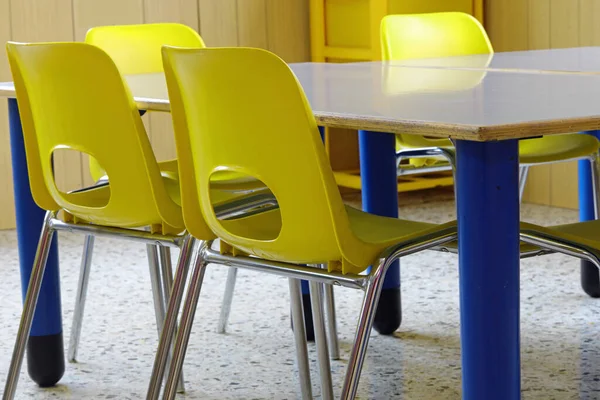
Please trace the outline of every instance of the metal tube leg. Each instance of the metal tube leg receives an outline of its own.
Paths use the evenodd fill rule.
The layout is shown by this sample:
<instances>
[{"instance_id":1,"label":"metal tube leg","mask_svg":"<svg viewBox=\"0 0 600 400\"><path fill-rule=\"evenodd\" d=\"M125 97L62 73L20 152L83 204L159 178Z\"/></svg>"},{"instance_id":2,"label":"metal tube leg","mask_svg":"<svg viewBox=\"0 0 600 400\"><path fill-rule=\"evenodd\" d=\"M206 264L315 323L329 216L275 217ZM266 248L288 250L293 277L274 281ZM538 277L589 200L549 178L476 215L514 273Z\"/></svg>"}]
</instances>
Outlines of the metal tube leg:
<instances>
[{"instance_id":1,"label":"metal tube leg","mask_svg":"<svg viewBox=\"0 0 600 400\"><path fill-rule=\"evenodd\" d=\"M349 360L341 398L343 400L350 400L356 397L361 372L366 354L371 328L374 322L377 307L384 282L384 276L390 262L381 262L373 272L366 289L359 317L355 339L351 354Z\"/></svg>"},{"instance_id":2,"label":"metal tube leg","mask_svg":"<svg viewBox=\"0 0 600 400\"><path fill-rule=\"evenodd\" d=\"M238 269L234 267L229 268L226 283L224 296L220 315L217 329L217 333L225 334L231 308L237 276Z\"/></svg>"},{"instance_id":3,"label":"metal tube leg","mask_svg":"<svg viewBox=\"0 0 600 400\"><path fill-rule=\"evenodd\" d=\"M460 292L462 380L462 395L464 400L516 400L521 398L520 372L519 313L520 260L519 253L518 142L514 139L495 142L477 142L458 140L456 144L457 154L457 202Z\"/></svg>"},{"instance_id":4,"label":"metal tube leg","mask_svg":"<svg viewBox=\"0 0 600 400\"><path fill-rule=\"evenodd\" d=\"M178 262L175 279L173 284L171 297L169 302L163 330L160 339L158 349L156 354L146 400L154 400L158 399L165 369L167 367L169 351L172 343L172 339L176 331L177 318L184 291L190 263L193 257L193 251L195 239L188 235L184 240Z\"/></svg>"},{"instance_id":5,"label":"metal tube leg","mask_svg":"<svg viewBox=\"0 0 600 400\"><path fill-rule=\"evenodd\" d=\"M326 318L327 322L330 354L332 360L340 360L339 341L337 327L337 323L335 306L334 291L333 285L327 284L323 284L323 288Z\"/></svg>"},{"instance_id":6,"label":"metal tube leg","mask_svg":"<svg viewBox=\"0 0 600 400\"><path fill-rule=\"evenodd\" d=\"M80 341L81 331L88 286L91 268L92 257L95 239L93 235L87 235L85 239L81 263L79 280L78 285L71 331L67 358L69 362L76 362L78 347Z\"/></svg>"},{"instance_id":7,"label":"metal tube leg","mask_svg":"<svg viewBox=\"0 0 600 400\"><path fill-rule=\"evenodd\" d=\"M165 313L161 279L160 266L158 253L158 249L156 245L148 244L146 247L147 251L151 284L155 313L156 322L158 334L160 335L162 329Z\"/></svg>"},{"instance_id":8,"label":"metal tube leg","mask_svg":"<svg viewBox=\"0 0 600 400\"><path fill-rule=\"evenodd\" d=\"M339 347L339 342L337 328L337 322L335 306L334 291L333 285L327 284L321 284L322 288L324 301L324 305L328 332L328 341L331 360L340 360ZM320 268L327 269L327 265L322 263Z\"/></svg>"},{"instance_id":9,"label":"metal tube leg","mask_svg":"<svg viewBox=\"0 0 600 400\"><path fill-rule=\"evenodd\" d=\"M327 335L325 329L325 322L323 312L323 305L321 289L321 283L311 281L310 286L311 306L312 304L314 326L315 330L315 340L318 352L319 372L321 383L321 398L325 400L333 400L333 393L330 362L327 341Z\"/></svg>"},{"instance_id":10,"label":"metal tube leg","mask_svg":"<svg viewBox=\"0 0 600 400\"><path fill-rule=\"evenodd\" d=\"M300 280L296 279L289 279L289 283L291 307L292 321L294 327L293 331L295 342L299 379L302 398L304 400L312 399L312 387L310 373L310 368L308 356L307 344L301 286Z\"/></svg>"},{"instance_id":11,"label":"metal tube leg","mask_svg":"<svg viewBox=\"0 0 600 400\"><path fill-rule=\"evenodd\" d=\"M203 251L200 250L197 257L188 290L187 298L183 307L181 318L181 328L177 335L173 353L173 359L165 386L163 399L174 399L176 394L176 383L182 369L192 327L196 309L206 268L206 263L203 257Z\"/></svg>"},{"instance_id":12,"label":"metal tube leg","mask_svg":"<svg viewBox=\"0 0 600 400\"><path fill-rule=\"evenodd\" d=\"M25 350L30 331L46 265L54 231L49 227L49 222L53 215L51 212L47 212L41 232L37 250L25 300L20 323L14 348L4 392L3 396L3 400L11 400L14 398L22 364Z\"/></svg>"},{"instance_id":13,"label":"metal tube leg","mask_svg":"<svg viewBox=\"0 0 600 400\"><path fill-rule=\"evenodd\" d=\"M521 166L519 172L519 200L521 203L523 196L526 185L529 170L529 166Z\"/></svg>"},{"instance_id":14,"label":"metal tube leg","mask_svg":"<svg viewBox=\"0 0 600 400\"><path fill-rule=\"evenodd\" d=\"M164 246L160 246L159 249L161 269L161 274L163 286L163 294L164 308L167 309L173 284L173 277L172 262L171 257L170 248ZM177 390L180 393L184 393L185 389L183 373L181 373L179 378Z\"/></svg>"}]
</instances>

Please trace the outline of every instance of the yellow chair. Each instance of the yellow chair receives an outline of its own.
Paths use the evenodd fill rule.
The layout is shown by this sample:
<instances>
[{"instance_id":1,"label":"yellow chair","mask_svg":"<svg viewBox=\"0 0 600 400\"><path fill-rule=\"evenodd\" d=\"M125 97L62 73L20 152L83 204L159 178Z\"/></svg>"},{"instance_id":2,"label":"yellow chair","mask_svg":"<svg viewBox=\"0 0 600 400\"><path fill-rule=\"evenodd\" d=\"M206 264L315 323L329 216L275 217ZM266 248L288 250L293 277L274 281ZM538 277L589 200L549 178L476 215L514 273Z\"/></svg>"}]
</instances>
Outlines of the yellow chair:
<instances>
[{"instance_id":1,"label":"yellow chair","mask_svg":"<svg viewBox=\"0 0 600 400\"><path fill-rule=\"evenodd\" d=\"M68 229L94 235L108 235L168 246L178 246L182 243L183 219L178 200L171 197L162 179L137 108L114 63L100 50L91 46L74 43L21 45L9 42L7 49L16 89L23 129L31 191L36 204L47 211L26 298L4 397L6 399L13 397L43 275L51 239L55 231ZM86 190L66 193L58 189L53 176L51 157L55 150L66 148L88 154L99 160L110 176L110 185L95 186ZM151 232L144 232L137 228L151 226Z\"/></svg>"},{"instance_id":2,"label":"yellow chair","mask_svg":"<svg viewBox=\"0 0 600 400\"><path fill-rule=\"evenodd\" d=\"M180 235L185 230L178 191L169 191L155 159L136 105L118 70L110 57L99 48L81 43L53 43L25 44L7 43L7 51L20 109L31 191L36 204L47 212L42 229L3 399L13 399L43 276L51 240L55 231L66 230L84 233L91 236L114 236L153 245L182 247L178 271L186 271L190 262L194 241L191 237ZM58 149L70 149L90 155L98 160L110 175L110 183L67 193L60 190L53 179L52 154ZM216 190L210 195L225 216L228 212L227 205L231 199L239 210L240 196ZM139 229L144 227L150 227L150 232ZM211 234L203 239L210 239L215 236Z\"/></svg>"},{"instance_id":3,"label":"yellow chair","mask_svg":"<svg viewBox=\"0 0 600 400\"><path fill-rule=\"evenodd\" d=\"M391 15L384 17L381 23L381 39L383 60L402 60L423 58L446 57L493 53L492 46L484 29L478 20L468 14L457 12L403 15ZM589 159L594 169L600 144L597 139L589 135L564 134L520 141L519 151L521 167L520 180L520 196L522 196L526 181L529 166L580 159ZM399 166L402 159L408 158L418 166L426 165L425 159L431 160L432 155L446 157L448 152L453 153L452 143L446 139L433 139L415 135L399 134L397 138L397 155ZM434 171L439 171L439 165L432 165ZM415 171L427 172L427 167ZM407 172L400 167L399 174ZM414 173L414 168L407 171ZM415 161L420 158L421 162Z\"/></svg>"},{"instance_id":4,"label":"yellow chair","mask_svg":"<svg viewBox=\"0 0 600 400\"><path fill-rule=\"evenodd\" d=\"M189 234L201 236L213 231L222 241L221 253L205 245L200 251L181 319L182 326L175 345L174 356L165 390L165 397L172 399L175 393L175 383L181 367L206 264L211 263L254 269L298 279L310 279L312 289L321 282L366 290L342 398L354 398L385 271L391 263L404 255L440 246L456 238L456 224L437 225L376 216L343 205L314 117L302 90L288 66L276 56L264 50L237 48L207 49L186 49L164 48L164 59L179 159L182 196L191 200L183 203L184 220ZM209 184L212 176L223 171L232 171L259 179L274 193L281 208L257 215L226 221L216 216L210 201ZM318 351L323 399L332 399L330 371L325 333L317 329L315 333ZM176 318L171 315L166 320L155 364L164 364ZM155 368L152 381L161 381L164 368ZM327 264L327 269L308 267L303 264ZM171 304L168 312L176 314L179 304ZM319 302L319 290L311 290L314 299ZM370 266L374 266L367 275L361 275ZM311 394L304 388L303 399ZM288 127L284 135L280 126Z\"/></svg>"}]
</instances>

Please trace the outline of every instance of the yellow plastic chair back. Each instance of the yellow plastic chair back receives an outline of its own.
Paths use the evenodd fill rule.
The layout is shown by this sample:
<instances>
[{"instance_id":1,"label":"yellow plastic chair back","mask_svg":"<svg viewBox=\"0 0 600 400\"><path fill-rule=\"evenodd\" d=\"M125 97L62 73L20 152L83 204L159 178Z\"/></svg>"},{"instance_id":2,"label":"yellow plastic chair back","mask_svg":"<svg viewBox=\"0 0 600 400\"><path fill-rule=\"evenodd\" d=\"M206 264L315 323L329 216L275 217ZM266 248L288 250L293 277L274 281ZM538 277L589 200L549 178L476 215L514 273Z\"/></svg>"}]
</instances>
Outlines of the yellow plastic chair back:
<instances>
[{"instance_id":1,"label":"yellow plastic chair back","mask_svg":"<svg viewBox=\"0 0 600 400\"><path fill-rule=\"evenodd\" d=\"M132 227L161 224L164 231L179 232L183 227L181 210L168 196L137 108L113 61L105 52L96 47L82 43L51 43L25 44L7 43L7 50L20 108L31 188L34 200L42 208L48 210L64 209L73 216L98 224L125 227ZM99 199L97 193L108 188L99 188L79 193L65 193L58 189L53 176L52 155L56 149L70 149L88 154L99 160L106 169L110 180L109 195Z\"/></svg>"},{"instance_id":2,"label":"yellow plastic chair back","mask_svg":"<svg viewBox=\"0 0 600 400\"><path fill-rule=\"evenodd\" d=\"M203 234L206 227L196 216L203 215L209 228L226 242L245 252L270 259L301 263L341 261L343 272L357 272L365 269L373 260L350 229L349 220L324 149L314 116L302 90L288 66L274 54L259 49L237 48L185 49L164 47L163 54L179 159L182 192L195 191L201 204L183 201L183 211L187 229L192 235ZM280 230L274 237L266 237L260 228L253 230L241 219L238 223L218 220L212 208L209 189L211 176L224 171L231 171L260 179L273 193L279 202ZM195 181L185 178L190 162L195 174Z\"/></svg>"},{"instance_id":3,"label":"yellow plastic chair back","mask_svg":"<svg viewBox=\"0 0 600 400\"><path fill-rule=\"evenodd\" d=\"M186 25L175 23L155 23L148 24L105 26L91 28L86 34L85 42L99 47L109 54L123 75L149 73L158 73L163 72L161 49L163 45L198 48L206 47L203 41L196 31ZM89 165L91 177L96 181L106 174L103 169L94 158L90 158Z\"/></svg>"},{"instance_id":4,"label":"yellow plastic chair back","mask_svg":"<svg viewBox=\"0 0 600 400\"><path fill-rule=\"evenodd\" d=\"M382 60L398 60L458 56L493 53L492 45L481 23L475 18L469 14L457 12L443 12L439 13L394 15L383 17L381 25ZM450 141L443 139L430 139L415 135L397 135L397 143L400 148L412 147L451 146Z\"/></svg>"},{"instance_id":5,"label":"yellow plastic chair back","mask_svg":"<svg viewBox=\"0 0 600 400\"><path fill-rule=\"evenodd\" d=\"M104 26L91 28L86 34L85 42L99 47L109 54L123 75L150 73L158 73L163 71L161 49L163 45L178 47L201 48L205 47L203 40L196 31L186 25L175 23L155 23L147 24Z\"/></svg>"}]
</instances>

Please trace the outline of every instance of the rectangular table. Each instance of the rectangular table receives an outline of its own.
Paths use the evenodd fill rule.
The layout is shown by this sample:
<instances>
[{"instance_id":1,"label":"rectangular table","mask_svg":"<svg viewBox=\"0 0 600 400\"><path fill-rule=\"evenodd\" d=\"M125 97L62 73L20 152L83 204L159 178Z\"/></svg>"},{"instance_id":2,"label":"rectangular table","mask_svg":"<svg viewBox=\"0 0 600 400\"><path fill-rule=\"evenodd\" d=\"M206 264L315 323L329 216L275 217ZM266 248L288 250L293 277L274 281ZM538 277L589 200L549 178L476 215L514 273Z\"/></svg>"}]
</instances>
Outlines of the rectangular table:
<instances>
[{"instance_id":1,"label":"rectangular table","mask_svg":"<svg viewBox=\"0 0 600 400\"><path fill-rule=\"evenodd\" d=\"M457 177L456 184L459 233L459 252L463 399L507 400L520 398L519 314L519 212L518 189L518 140L544 135L600 128L600 108L592 102L594 94L600 93L600 76L571 74L538 74L480 70L459 70L436 68L401 68L380 63L336 64L292 64L320 125L359 129L363 202L366 211L397 218L395 146L394 132L450 138L455 141L457 154ZM38 218L29 202L20 203L28 183L25 164L17 164L13 170L17 195L17 219L23 283L27 283L39 230L31 220ZM169 103L163 75L153 74L126 77L140 110L169 111ZM56 291L45 289L53 286L58 264L49 263L39 302L58 310L48 321L37 313L33 325L40 336L56 334L50 327L60 326L60 300ZM9 99L13 160L25 160L16 100ZM386 290L399 290L399 268L392 268L387 279ZM0 95L14 97L11 83L0 84Z\"/></svg>"}]
</instances>

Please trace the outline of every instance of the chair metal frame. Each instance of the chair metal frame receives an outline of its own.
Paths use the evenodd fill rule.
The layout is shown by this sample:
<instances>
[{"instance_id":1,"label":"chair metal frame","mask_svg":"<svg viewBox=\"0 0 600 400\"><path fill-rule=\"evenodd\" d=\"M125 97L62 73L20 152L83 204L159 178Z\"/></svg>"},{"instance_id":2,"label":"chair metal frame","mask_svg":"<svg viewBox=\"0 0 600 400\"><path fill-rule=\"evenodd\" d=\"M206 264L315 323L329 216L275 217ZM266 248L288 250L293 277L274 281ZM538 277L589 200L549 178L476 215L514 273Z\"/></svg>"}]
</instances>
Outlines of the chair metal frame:
<instances>
[{"instance_id":1,"label":"chair metal frame","mask_svg":"<svg viewBox=\"0 0 600 400\"><path fill-rule=\"evenodd\" d=\"M182 368L206 265L212 263L233 268L241 268L273 274L289 278L290 284L296 286L295 293L299 294L299 279L310 280L314 289L322 284L359 289L365 292L358 323L355 341L349 361L342 395L342 399L351 399L355 397L372 325L385 274L389 266L401 257L425 250L432 249L447 251L444 245L457 239L456 228L448 228L434 233L430 233L388 248L380 256L378 264L372 268L368 275L343 274L338 272L329 272L321 268L265 260L253 257L221 254L211 249L211 242L201 242L190 280L186 299L183 306L179 334L175 332L178 312L180 308L188 272L185 262L180 260L160 342L157 352L152 374L150 386L160 387L168 361L169 347L176 333L172 360L162 399L173 399L176 393L176 384ZM323 324L316 323L316 337L321 379L322 398L332 400L331 374ZM303 330L296 327L303 327L303 316L299 312L298 307L291 307L295 328L296 344L301 340L306 341ZM303 399L311 399L310 377L306 378L301 386ZM311 294L314 310L320 310L320 290L311 290ZM299 368L302 372L302 359L299 357ZM149 399L158 397L158 393L154 392L155 397L148 396Z\"/></svg>"},{"instance_id":2,"label":"chair metal frame","mask_svg":"<svg viewBox=\"0 0 600 400\"><path fill-rule=\"evenodd\" d=\"M148 254L152 252L151 265L151 278L159 338L163 327L164 311L169 302L169 295L173 286L170 257L170 247L177 247L181 249L179 260L189 266L192 259L193 242L188 234L174 235L164 235L141 230L96 225L85 223L69 223L57 218L57 211L48 211L44 219L29 283L8 375L2 400L10 400L14 398L26 346L31 328L51 243L55 232L60 231L83 233L86 237L78 286L69 351L69 360L75 359L80 339L83 314L86 299L90 273L91 259L95 237L115 237L121 239L144 243L148 246ZM222 218L232 218L239 215L265 211L276 206L276 202L272 194L258 193L214 207ZM161 249L160 263L166 267L159 270L158 264L159 260L156 247ZM162 317L157 313L162 306ZM161 284L161 273L164 277ZM164 279L166 274L171 275ZM183 388L178 385L178 390Z\"/></svg>"}]
</instances>

